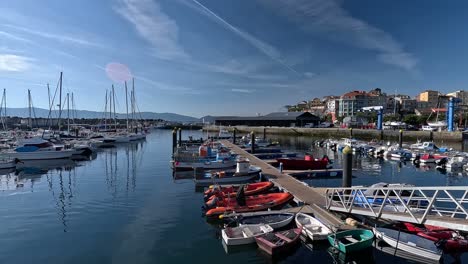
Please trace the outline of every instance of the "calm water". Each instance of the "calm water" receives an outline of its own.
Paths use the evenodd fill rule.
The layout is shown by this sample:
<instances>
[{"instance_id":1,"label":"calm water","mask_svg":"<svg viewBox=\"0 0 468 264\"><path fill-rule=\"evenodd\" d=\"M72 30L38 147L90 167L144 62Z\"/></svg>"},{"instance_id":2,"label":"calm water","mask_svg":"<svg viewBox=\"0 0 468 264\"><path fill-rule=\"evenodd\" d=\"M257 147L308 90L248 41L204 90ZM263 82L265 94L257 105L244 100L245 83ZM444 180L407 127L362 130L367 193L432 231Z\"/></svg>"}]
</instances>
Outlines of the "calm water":
<instances>
[{"instance_id":1,"label":"calm water","mask_svg":"<svg viewBox=\"0 0 468 264\"><path fill-rule=\"evenodd\" d=\"M262 254L254 247L230 250L227 255L219 237L219 229L207 223L201 215L202 194L195 191L193 182L189 180L173 180L169 165L171 141L171 131L154 131L148 137L146 142L124 145L114 149L103 150L89 160L74 162L64 161L30 164L24 164L22 171L1 176L0 188L0 263L271 263L270 259ZM380 181L408 182L423 185L468 185L468 177L444 175L434 170L422 171L410 165L400 165L390 162L378 162L365 159L356 161L356 166L362 168L357 174L354 184L367 184ZM274 261L285 263L310 263L313 259L318 263L330 263L334 261L327 251L328 244L302 245L293 255ZM405 263L405 260L374 251L364 257L377 263ZM339 185L341 180L317 180L309 183L316 186ZM300 143L290 147L302 148ZM201 137L196 131L193 136Z\"/></svg>"}]
</instances>

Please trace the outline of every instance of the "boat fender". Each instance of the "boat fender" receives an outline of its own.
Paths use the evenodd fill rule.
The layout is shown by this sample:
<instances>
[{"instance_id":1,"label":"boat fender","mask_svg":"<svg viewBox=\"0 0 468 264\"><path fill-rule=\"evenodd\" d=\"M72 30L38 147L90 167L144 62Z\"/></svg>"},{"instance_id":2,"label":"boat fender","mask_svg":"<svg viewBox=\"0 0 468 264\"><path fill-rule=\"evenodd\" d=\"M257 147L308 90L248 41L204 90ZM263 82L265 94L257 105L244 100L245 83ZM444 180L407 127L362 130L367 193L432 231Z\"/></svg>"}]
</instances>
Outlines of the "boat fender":
<instances>
[{"instance_id":1,"label":"boat fender","mask_svg":"<svg viewBox=\"0 0 468 264\"><path fill-rule=\"evenodd\" d=\"M357 226L358 222L354 219L350 218L347 218L345 222L346 222L347 225L352 226Z\"/></svg>"}]
</instances>

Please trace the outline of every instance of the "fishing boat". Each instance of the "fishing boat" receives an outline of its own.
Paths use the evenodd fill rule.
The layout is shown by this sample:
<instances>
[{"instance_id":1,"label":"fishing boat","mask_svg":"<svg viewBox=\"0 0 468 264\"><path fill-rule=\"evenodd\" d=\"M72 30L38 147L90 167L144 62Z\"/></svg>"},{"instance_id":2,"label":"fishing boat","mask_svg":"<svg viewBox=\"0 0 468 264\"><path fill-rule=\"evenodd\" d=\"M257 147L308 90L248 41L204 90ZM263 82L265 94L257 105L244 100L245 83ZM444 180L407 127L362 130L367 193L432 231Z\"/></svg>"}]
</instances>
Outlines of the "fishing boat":
<instances>
[{"instance_id":1,"label":"fishing boat","mask_svg":"<svg viewBox=\"0 0 468 264\"><path fill-rule=\"evenodd\" d=\"M294 217L294 213L284 213L268 211L266 212L255 212L251 213L235 214L232 216L225 217L223 218L225 221L229 219L232 222L236 222L240 225L263 224L267 224L276 230L284 227L288 225L293 221Z\"/></svg>"},{"instance_id":2,"label":"fishing boat","mask_svg":"<svg viewBox=\"0 0 468 264\"><path fill-rule=\"evenodd\" d=\"M315 159L310 155L305 155L304 159L285 158L281 158L277 159L277 162L283 164L283 169L292 170L315 170L326 169L330 161L328 157L326 155L321 158L322 159Z\"/></svg>"},{"instance_id":3,"label":"fishing boat","mask_svg":"<svg viewBox=\"0 0 468 264\"><path fill-rule=\"evenodd\" d=\"M247 196L243 198L238 196L235 198L228 198L220 199L216 197L208 201L205 205L205 207L207 210L205 215L208 217L216 217L222 214L235 212L238 213L249 212L253 212L267 210L271 208L280 208L290 202L294 197L291 193L273 193L271 194L267 194L252 196Z\"/></svg>"},{"instance_id":4,"label":"fishing boat","mask_svg":"<svg viewBox=\"0 0 468 264\"><path fill-rule=\"evenodd\" d=\"M261 171L261 168L256 166L249 166L247 172L231 171L216 171L204 173L201 177L195 176L194 180L196 187L203 187L220 184L239 184L251 182L255 180L259 179L259 175ZM223 196L222 194L218 193L218 196Z\"/></svg>"},{"instance_id":5,"label":"fishing boat","mask_svg":"<svg viewBox=\"0 0 468 264\"><path fill-rule=\"evenodd\" d=\"M51 142L35 137L36 138L25 139L20 141L18 145L13 151L9 151L1 153L1 157L7 157L16 158L20 160L38 160L55 159L59 159L70 158L73 154L75 150L65 150L61 147L56 147Z\"/></svg>"},{"instance_id":6,"label":"fishing boat","mask_svg":"<svg viewBox=\"0 0 468 264\"><path fill-rule=\"evenodd\" d=\"M442 251L438 249L434 242L428 239L423 238L416 235L410 234L387 228L378 228L373 229L374 233L377 238L382 240L391 246L398 249L433 260L439 260L442 255Z\"/></svg>"},{"instance_id":7,"label":"fishing boat","mask_svg":"<svg viewBox=\"0 0 468 264\"><path fill-rule=\"evenodd\" d=\"M273 256L288 252L292 249L298 244L301 233L301 228L296 228L272 233L269 233L255 237L255 241L260 249Z\"/></svg>"},{"instance_id":8,"label":"fishing boat","mask_svg":"<svg viewBox=\"0 0 468 264\"><path fill-rule=\"evenodd\" d=\"M410 160L412 157L412 152L409 151L404 149L398 149L389 152L390 157L399 159Z\"/></svg>"},{"instance_id":9,"label":"fishing boat","mask_svg":"<svg viewBox=\"0 0 468 264\"><path fill-rule=\"evenodd\" d=\"M269 181L265 182L259 182L242 185L223 185L215 184L217 185L212 185L204 192L205 198L209 198L214 195L222 196L235 195L239 188L244 188L245 195L253 195L262 193L267 191L273 187L274 185L272 182Z\"/></svg>"},{"instance_id":10,"label":"fishing boat","mask_svg":"<svg viewBox=\"0 0 468 264\"><path fill-rule=\"evenodd\" d=\"M364 229L353 229L332 234L327 237L329 242L332 246L336 248L340 251L344 253L350 253L362 250L371 247L373 241L374 235L372 231Z\"/></svg>"},{"instance_id":11,"label":"fishing boat","mask_svg":"<svg viewBox=\"0 0 468 264\"><path fill-rule=\"evenodd\" d=\"M417 142L417 143L410 145L410 149L413 149L427 151L433 151L438 150L438 147L432 142Z\"/></svg>"},{"instance_id":12,"label":"fishing boat","mask_svg":"<svg viewBox=\"0 0 468 264\"><path fill-rule=\"evenodd\" d=\"M173 169L178 170L191 170L194 168L212 169L211 170L228 168L236 166L236 156L231 154L230 152L223 152L217 152L216 158L213 159L205 156L185 157L175 157L171 162Z\"/></svg>"},{"instance_id":13,"label":"fishing boat","mask_svg":"<svg viewBox=\"0 0 468 264\"><path fill-rule=\"evenodd\" d=\"M250 244L255 242L255 237L258 236L273 232L273 228L271 226L262 224L256 225L247 225L236 227L229 227L222 230L222 238L225 244L229 246L241 245Z\"/></svg>"},{"instance_id":14,"label":"fishing boat","mask_svg":"<svg viewBox=\"0 0 468 264\"><path fill-rule=\"evenodd\" d=\"M332 232L328 227L321 222L315 218L309 215L302 213L297 213L295 217L295 221L297 226L301 228L302 228L302 233L306 236L313 241L321 240L325 240Z\"/></svg>"},{"instance_id":15,"label":"fishing boat","mask_svg":"<svg viewBox=\"0 0 468 264\"><path fill-rule=\"evenodd\" d=\"M251 166L248 160L244 159L238 159L237 162L236 171L215 171L204 173L201 177L196 174L194 179L196 186L200 187L205 186L209 186L215 184L237 184L246 183L259 178L259 175L261 171L261 168L256 166Z\"/></svg>"}]
</instances>

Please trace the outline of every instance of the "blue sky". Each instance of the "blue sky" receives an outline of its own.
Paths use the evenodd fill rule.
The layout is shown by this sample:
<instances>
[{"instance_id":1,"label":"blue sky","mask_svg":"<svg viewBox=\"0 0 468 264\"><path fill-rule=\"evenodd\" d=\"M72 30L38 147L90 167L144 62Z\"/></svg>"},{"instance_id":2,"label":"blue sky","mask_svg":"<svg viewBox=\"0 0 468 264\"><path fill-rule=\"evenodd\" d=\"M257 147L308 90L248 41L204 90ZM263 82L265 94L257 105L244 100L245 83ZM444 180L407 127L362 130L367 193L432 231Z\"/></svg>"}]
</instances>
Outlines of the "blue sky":
<instances>
[{"instance_id":1,"label":"blue sky","mask_svg":"<svg viewBox=\"0 0 468 264\"><path fill-rule=\"evenodd\" d=\"M77 109L103 110L105 93L114 83L117 93L117 109L125 112L125 96L122 83L109 78L105 70L106 65L115 61L127 66L135 78L137 101L141 111L172 112L199 117L206 114L219 115L237 114L250 115L281 110L283 105L332 94L339 95L350 90L368 90L378 87L389 93L398 92L414 96L422 89L434 89L446 92L464 89L467 81L467 52L468 40L466 31L468 3L464 1L405 1L261 0L89 0L74 1L52 0L47 1L19 0L0 2L0 88L7 88L8 107L27 107L27 89L31 89L35 107L48 108L47 83L55 90L60 71L64 72L64 92L74 92Z\"/></svg>"}]
</instances>

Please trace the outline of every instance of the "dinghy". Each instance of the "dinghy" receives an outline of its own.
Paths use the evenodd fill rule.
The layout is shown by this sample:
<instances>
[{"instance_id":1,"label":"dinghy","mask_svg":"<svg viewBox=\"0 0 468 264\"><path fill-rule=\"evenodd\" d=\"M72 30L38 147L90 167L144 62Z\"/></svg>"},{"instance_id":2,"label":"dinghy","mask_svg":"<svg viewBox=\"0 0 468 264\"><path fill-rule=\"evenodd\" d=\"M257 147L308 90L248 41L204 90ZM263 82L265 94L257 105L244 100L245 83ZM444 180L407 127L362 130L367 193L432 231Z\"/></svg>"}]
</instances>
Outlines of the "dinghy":
<instances>
[{"instance_id":1,"label":"dinghy","mask_svg":"<svg viewBox=\"0 0 468 264\"><path fill-rule=\"evenodd\" d=\"M256 212L252 213L236 214L232 216L224 217L222 218L226 221L234 222L235 221L239 223L239 225L263 224L267 224L276 230L284 227L288 225L293 221L294 217L294 213L284 213L268 211L269 212Z\"/></svg>"},{"instance_id":2,"label":"dinghy","mask_svg":"<svg viewBox=\"0 0 468 264\"><path fill-rule=\"evenodd\" d=\"M332 232L328 227L315 218L309 215L302 213L297 213L295 219L296 225L301 228L302 228L302 233L313 241L321 240L325 240Z\"/></svg>"},{"instance_id":3,"label":"dinghy","mask_svg":"<svg viewBox=\"0 0 468 264\"><path fill-rule=\"evenodd\" d=\"M273 183L268 181L269 182L262 182L252 183L244 185L213 185L209 187L209 189L204 192L205 198L209 198L214 195L219 196L227 196L229 195L234 196L240 187L244 188L244 192L246 196L258 194L265 192L272 188L274 185Z\"/></svg>"},{"instance_id":4,"label":"dinghy","mask_svg":"<svg viewBox=\"0 0 468 264\"><path fill-rule=\"evenodd\" d=\"M260 224L261 225L248 225L236 227L231 228L231 227L222 230L222 238L225 244L229 246L238 245L243 245L253 243L255 242L255 237L258 236L263 235L267 233L273 232L273 228L268 225L264 225Z\"/></svg>"},{"instance_id":5,"label":"dinghy","mask_svg":"<svg viewBox=\"0 0 468 264\"><path fill-rule=\"evenodd\" d=\"M272 233L268 233L260 236L255 237L255 241L260 249L273 256L278 255L282 253L285 253L292 249L296 246L299 241L300 236L301 232L301 228L297 228L293 229Z\"/></svg>"},{"instance_id":6,"label":"dinghy","mask_svg":"<svg viewBox=\"0 0 468 264\"><path fill-rule=\"evenodd\" d=\"M291 193L273 193L269 194L250 196L238 195L234 198L228 198L220 199L217 197L212 198L205 204L205 208L208 209L206 213L206 217L216 217L222 214L226 213L237 212L235 213L252 212L266 210L270 208L280 208L290 202L294 197Z\"/></svg>"},{"instance_id":7,"label":"dinghy","mask_svg":"<svg viewBox=\"0 0 468 264\"><path fill-rule=\"evenodd\" d=\"M423 238L416 235L406 233L391 229L385 228L374 228L374 232L376 237L382 240L391 246L400 250L404 251L420 256L433 260L439 260L442 255L442 251L438 249L434 242L428 239Z\"/></svg>"},{"instance_id":8,"label":"dinghy","mask_svg":"<svg viewBox=\"0 0 468 264\"><path fill-rule=\"evenodd\" d=\"M327 237L329 242L332 246L336 248L340 251L344 253L350 253L359 251L367 248L372 246L374 235L372 231L363 229L354 229L352 230L344 231L333 234Z\"/></svg>"}]
</instances>

